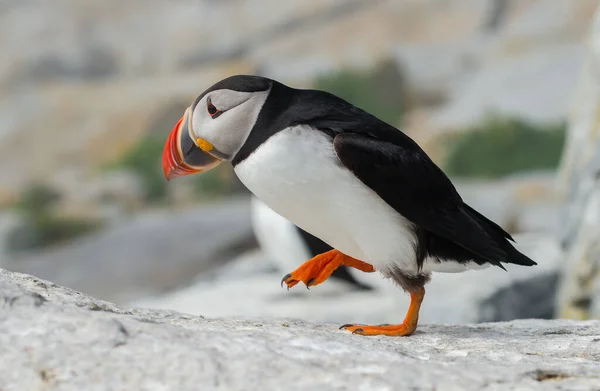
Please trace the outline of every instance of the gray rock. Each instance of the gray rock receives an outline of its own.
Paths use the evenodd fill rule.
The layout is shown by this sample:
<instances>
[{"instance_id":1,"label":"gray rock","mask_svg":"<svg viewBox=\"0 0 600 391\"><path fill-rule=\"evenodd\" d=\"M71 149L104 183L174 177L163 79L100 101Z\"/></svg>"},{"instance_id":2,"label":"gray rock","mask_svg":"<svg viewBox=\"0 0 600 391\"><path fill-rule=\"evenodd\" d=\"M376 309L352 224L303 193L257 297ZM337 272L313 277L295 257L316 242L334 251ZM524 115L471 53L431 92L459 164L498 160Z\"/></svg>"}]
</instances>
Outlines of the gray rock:
<instances>
[{"instance_id":1,"label":"gray rock","mask_svg":"<svg viewBox=\"0 0 600 391\"><path fill-rule=\"evenodd\" d=\"M111 171L96 172L92 174L85 167L72 167L57 174L48 181L51 187L60 193L60 200L53 206L53 210L57 213L77 218L98 220L109 223L122 221L130 217L131 213L142 208L146 202L144 183L137 173L128 169L122 169Z\"/></svg>"},{"instance_id":2,"label":"gray rock","mask_svg":"<svg viewBox=\"0 0 600 391\"><path fill-rule=\"evenodd\" d=\"M442 49L435 54L427 53L431 58L438 57L441 68L450 71L452 87L448 104L432 116L434 131L460 131L479 122L490 112L525 118L537 122L563 121L570 113L570 102L579 69L582 65L585 49L584 42L591 19L591 15L598 3L593 0L566 1L552 0L521 2L517 1L491 0L486 2L490 13L487 24L498 17L491 14L498 11L502 14L503 24L492 31L488 30L483 34L473 34L467 45L459 42L445 57ZM461 58L466 66L461 68Z\"/></svg>"},{"instance_id":3,"label":"gray rock","mask_svg":"<svg viewBox=\"0 0 600 391\"><path fill-rule=\"evenodd\" d=\"M595 0L510 1L504 9L482 0L379 1L369 0L312 0L301 6L273 0L235 1L152 2L125 7L117 1L101 2L23 0L0 6L0 46L7 61L0 62L0 138L0 202L4 191L17 192L32 180L47 179L75 164L86 169L113 159L148 128L162 108L174 102L188 102L207 86L232 73L261 73L300 87L310 85L314 76L343 67L369 68L388 55L403 61L410 83L424 102L437 105L447 92L452 100L438 126L478 117L482 105L526 111L533 110L536 115L563 113L573 65L578 60L577 51L564 49L582 42L579 30L587 28L591 14L580 6ZM439 128L423 112L411 130L423 136ZM35 130L41 124L54 136L41 144ZM498 26L497 31L482 33L484 23ZM28 165L22 164L21 150L28 148ZM467 110L474 106L476 116ZM221 32L225 23L227 34Z\"/></svg>"},{"instance_id":4,"label":"gray rock","mask_svg":"<svg viewBox=\"0 0 600 391\"><path fill-rule=\"evenodd\" d=\"M101 80L118 75L118 60L115 54L109 48L96 44L85 43L85 39L82 39L83 46L80 57L73 60L76 61L67 61L63 58L55 54L47 54L39 58L31 64L21 77L30 81L39 82L44 82L60 80Z\"/></svg>"},{"instance_id":5,"label":"gray rock","mask_svg":"<svg viewBox=\"0 0 600 391\"><path fill-rule=\"evenodd\" d=\"M15 234L27 228L27 224L24 218L17 211L5 211L0 214L0 267L5 266L3 264L8 255L14 247L14 243L10 241L15 239Z\"/></svg>"},{"instance_id":6,"label":"gray rock","mask_svg":"<svg viewBox=\"0 0 600 391\"><path fill-rule=\"evenodd\" d=\"M554 318L556 308L555 303L556 295L558 287L559 271L556 270L551 272L541 274L530 278L524 281L517 281L507 287L499 289L487 298L480 301L480 314L479 321L484 322L511 320L525 318L550 319Z\"/></svg>"},{"instance_id":7,"label":"gray rock","mask_svg":"<svg viewBox=\"0 0 600 391\"><path fill-rule=\"evenodd\" d=\"M415 335L407 338L367 337L352 335L331 324L318 325L290 319L271 321L256 319L208 319L167 311L125 309L33 277L0 270L0 389L7 391L42 389L47 390L280 390L390 390L413 389L462 390L541 390L562 389L595 390L600 384L600 321L532 320L459 326L453 325L422 325Z\"/></svg>"},{"instance_id":8,"label":"gray rock","mask_svg":"<svg viewBox=\"0 0 600 391\"><path fill-rule=\"evenodd\" d=\"M467 203L497 223L512 234L519 233L542 233L554 236L558 234L563 224L561 213L562 205L557 194L555 171L534 171L513 174L496 180L484 180L453 178L454 183L462 197Z\"/></svg>"},{"instance_id":9,"label":"gray rock","mask_svg":"<svg viewBox=\"0 0 600 391\"><path fill-rule=\"evenodd\" d=\"M553 318L556 294L558 288L557 277L564 262L564 256L556 239L550 236L534 234L514 235L516 248L528 255L539 264L533 267L522 267L507 265L507 272L492 267L487 269L457 274L444 274L438 273L433 276L428 292L431 303L427 303L427 314L434 319L445 322L458 323L496 321L505 321L526 318Z\"/></svg>"},{"instance_id":10,"label":"gray rock","mask_svg":"<svg viewBox=\"0 0 600 391\"><path fill-rule=\"evenodd\" d=\"M417 93L418 97L439 96L437 103L447 99L457 81L471 74L478 69L481 55L479 51L478 45L461 42L453 44L445 42L429 44L415 43L400 44L391 50L392 56L402 67L407 76L412 90Z\"/></svg>"},{"instance_id":11,"label":"gray rock","mask_svg":"<svg viewBox=\"0 0 600 391\"><path fill-rule=\"evenodd\" d=\"M600 71L600 8L597 9L594 26L591 31L587 54L573 102L573 112L570 119L566 151L564 155L560 174L563 194L566 200L563 216L562 240L567 254L567 259L564 265L561 282L561 288L558 300L560 317L579 318L600 317L600 232Z\"/></svg>"},{"instance_id":12,"label":"gray rock","mask_svg":"<svg viewBox=\"0 0 600 391\"><path fill-rule=\"evenodd\" d=\"M451 101L431 118L436 129L445 130L460 130L480 122L490 113L519 117L541 123L561 121L569 115L569 100L572 95L577 73L582 61L583 47L578 44L563 44L537 50L522 56L506 58L493 58L467 81L458 84L453 92Z\"/></svg>"},{"instance_id":13,"label":"gray rock","mask_svg":"<svg viewBox=\"0 0 600 391\"><path fill-rule=\"evenodd\" d=\"M593 0L579 0L576 2L567 2L560 0L529 1L516 16L507 27L503 33L505 39L510 42L519 41L523 42L532 41L538 39L542 40L548 37L555 37L560 34L571 36L584 35L587 26L581 24L581 17L585 16L587 11L597 6L597 1ZM518 4L512 3L513 8L517 8Z\"/></svg>"},{"instance_id":14,"label":"gray rock","mask_svg":"<svg viewBox=\"0 0 600 391\"><path fill-rule=\"evenodd\" d=\"M97 233L58 248L25 256L15 257L6 260L5 267L11 270L33 274L105 299L121 302L163 292L188 283L197 275L221 264L232 258L240 251L237 247L243 248L254 243L250 220L249 199L240 198L214 204L174 211L170 210L146 212L130 220L107 228Z\"/></svg>"}]
</instances>

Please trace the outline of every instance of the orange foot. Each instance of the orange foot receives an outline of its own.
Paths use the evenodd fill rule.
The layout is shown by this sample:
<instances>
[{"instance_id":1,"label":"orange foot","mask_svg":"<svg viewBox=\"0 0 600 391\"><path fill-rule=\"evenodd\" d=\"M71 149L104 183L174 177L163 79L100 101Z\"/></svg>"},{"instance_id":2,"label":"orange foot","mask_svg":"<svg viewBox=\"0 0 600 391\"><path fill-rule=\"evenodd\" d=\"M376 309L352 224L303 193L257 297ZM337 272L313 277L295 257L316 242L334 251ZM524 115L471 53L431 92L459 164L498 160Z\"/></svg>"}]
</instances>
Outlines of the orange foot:
<instances>
[{"instance_id":1,"label":"orange foot","mask_svg":"<svg viewBox=\"0 0 600 391\"><path fill-rule=\"evenodd\" d=\"M411 302L405 318L402 324L396 325L383 325L373 326L353 325L349 324L341 326L340 329L345 329L352 332L352 333L367 336L377 335L396 336L408 336L413 334L417 327L419 310L424 297L425 291L424 287L410 294L411 298Z\"/></svg>"},{"instance_id":2,"label":"orange foot","mask_svg":"<svg viewBox=\"0 0 600 391\"><path fill-rule=\"evenodd\" d=\"M364 272L375 272L374 266L346 255L334 249L316 256L306 262L293 272L286 275L281 281L281 285L286 284L288 289L294 286L300 281L304 282L307 288L320 284L326 280L332 273L336 269L341 265L353 267Z\"/></svg>"}]
</instances>

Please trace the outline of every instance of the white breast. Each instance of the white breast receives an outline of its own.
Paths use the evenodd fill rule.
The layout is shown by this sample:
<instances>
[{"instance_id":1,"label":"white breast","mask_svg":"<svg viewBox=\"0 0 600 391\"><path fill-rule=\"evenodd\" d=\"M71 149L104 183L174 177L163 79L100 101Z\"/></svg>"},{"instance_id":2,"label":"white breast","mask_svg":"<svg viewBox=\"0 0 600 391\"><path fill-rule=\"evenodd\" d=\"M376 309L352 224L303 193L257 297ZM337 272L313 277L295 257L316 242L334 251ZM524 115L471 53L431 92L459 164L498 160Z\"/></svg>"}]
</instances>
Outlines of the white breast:
<instances>
[{"instance_id":1,"label":"white breast","mask_svg":"<svg viewBox=\"0 0 600 391\"><path fill-rule=\"evenodd\" d=\"M335 154L331 140L327 135L306 126L295 126L275 134L235 168L236 173L245 186L272 209L306 231L320 238L331 246L353 257L370 263L380 270L394 262L406 273L416 273L415 252L416 237L410 223L361 182L348 170L341 165Z\"/></svg>"},{"instance_id":2,"label":"white breast","mask_svg":"<svg viewBox=\"0 0 600 391\"><path fill-rule=\"evenodd\" d=\"M308 247L302 240L297 229L292 223L275 212L264 203L256 197L252 197L251 203L252 209L252 224L255 235L260 247L269 257L271 261L275 262L281 271L286 273L292 271L311 257L311 253Z\"/></svg>"}]
</instances>

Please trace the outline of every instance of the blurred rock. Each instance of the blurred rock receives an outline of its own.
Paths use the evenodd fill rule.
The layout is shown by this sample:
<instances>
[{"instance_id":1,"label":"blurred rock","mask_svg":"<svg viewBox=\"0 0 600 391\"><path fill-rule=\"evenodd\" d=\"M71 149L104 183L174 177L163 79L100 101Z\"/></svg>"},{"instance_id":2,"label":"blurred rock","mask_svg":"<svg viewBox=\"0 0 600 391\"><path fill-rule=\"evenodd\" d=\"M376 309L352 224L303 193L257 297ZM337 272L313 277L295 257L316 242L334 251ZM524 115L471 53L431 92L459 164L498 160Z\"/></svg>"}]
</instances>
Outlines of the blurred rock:
<instances>
[{"instance_id":1,"label":"blurred rock","mask_svg":"<svg viewBox=\"0 0 600 391\"><path fill-rule=\"evenodd\" d=\"M555 0L517 1L487 1L487 21L494 20L494 13L499 11L503 14L492 29L487 22L481 24L482 29L468 37L428 48L426 44L406 48L399 46L397 58L401 59L413 70L412 75L420 75L420 85L427 86L436 81L432 87L443 91L445 104L420 116L418 121L406 123L405 130L413 137L436 159L443 155L436 137L441 133L460 132L480 122L489 113L509 115L544 123L564 120L568 116L576 78L583 60L585 40L598 1L592 0L570 1Z\"/></svg>"},{"instance_id":2,"label":"blurred rock","mask_svg":"<svg viewBox=\"0 0 600 391\"><path fill-rule=\"evenodd\" d=\"M5 230L1 233L3 242L1 255L5 260L4 262L16 253L33 248L39 247L40 237L34 226L34 223L23 215L19 213L12 213L7 213L10 217L10 223L8 226L4 226Z\"/></svg>"},{"instance_id":3,"label":"blurred rock","mask_svg":"<svg viewBox=\"0 0 600 391\"><path fill-rule=\"evenodd\" d=\"M514 116L541 123L560 121L569 115L569 104L574 88L577 72L581 65L583 49L580 44L566 44L561 46L557 45L547 48L538 48L530 53L511 56L507 58L489 58L489 64L485 64L466 81L458 86L452 93L450 102L432 117L433 127L439 131L460 130L479 123L491 112L501 115Z\"/></svg>"},{"instance_id":4,"label":"blurred rock","mask_svg":"<svg viewBox=\"0 0 600 391\"><path fill-rule=\"evenodd\" d=\"M15 246L19 247L23 243L14 243L15 240L22 240L26 242L28 241L27 234L27 223L24 217L15 211L4 211L0 213L0 267L6 266L5 263L10 253ZM18 235L17 232L22 232L26 235Z\"/></svg>"},{"instance_id":5,"label":"blurred rock","mask_svg":"<svg viewBox=\"0 0 600 391\"><path fill-rule=\"evenodd\" d=\"M346 284L330 279L326 283L313 287L308 292L302 284L288 291L279 285L284 273L273 269L265 255L258 253L247 254L222 268L200 278L188 287L163 295L130 301L129 305L155 308L172 309L183 312L214 317L233 316L254 316L266 318L295 317L317 322L357 323L392 323L400 321L409 303L409 297L390 280L383 279L379 273L366 274L351 269L352 275L359 281L377 288L372 291L355 291ZM549 318L554 311L556 284L552 284L558 274L563 258L559 245L553 238L537 235L516 235L517 247L538 262L538 266L528 268L506 265L508 272L495 267L462 273L435 273L427 287L427 295L421 309L420 320L426 323L448 323L457 324L479 322L486 320L509 320L534 316Z\"/></svg>"},{"instance_id":6,"label":"blurred rock","mask_svg":"<svg viewBox=\"0 0 600 391\"><path fill-rule=\"evenodd\" d=\"M160 293L188 283L198 275L225 262L254 244L250 221L249 200L244 197L182 210L148 211L129 220L110 226L99 232L57 248L23 256L15 256L6 260L5 267L11 270L25 272L110 300L121 302Z\"/></svg>"},{"instance_id":7,"label":"blurred rock","mask_svg":"<svg viewBox=\"0 0 600 391\"><path fill-rule=\"evenodd\" d=\"M27 78L29 82L44 82L62 80L99 80L118 75L117 60L114 53L111 53L109 49L92 44L84 43L85 47L79 58L69 61L51 54L42 56L33 63L28 66L21 78Z\"/></svg>"},{"instance_id":8,"label":"blurred rock","mask_svg":"<svg viewBox=\"0 0 600 391\"><path fill-rule=\"evenodd\" d=\"M338 324L317 325L289 319L267 320L259 318L208 319L167 311L132 309L123 309L114 305L30 276L0 270L0 367L4 369L0 379L0 388L7 391L38 389L52 390L149 389L195 390L314 389L320 390L491 389L545 390L554 389L596 390L600 381L600 321L530 320L462 326L438 326L422 324L412 337L360 337L338 329Z\"/></svg>"},{"instance_id":9,"label":"blurred rock","mask_svg":"<svg viewBox=\"0 0 600 391\"><path fill-rule=\"evenodd\" d=\"M140 179L135 173L126 170L95 172L88 172L78 169L71 169L63 172L52 179L52 184L61 194L61 202L53 208L63 215L76 218L92 218L112 222L124 218L133 211L140 210L144 204L144 189Z\"/></svg>"},{"instance_id":10,"label":"blurred rock","mask_svg":"<svg viewBox=\"0 0 600 391\"><path fill-rule=\"evenodd\" d=\"M442 113L434 116L429 110L423 119L409 124L406 130L420 141L457 124L477 120L484 109L499 109L547 120L565 114L573 70L578 66L585 33L597 0L560 0L520 1L442 0L418 1L315 0L288 3L273 0L173 2L126 5L118 1L86 2L71 0L56 2L33 0L4 6L0 12L0 45L7 60L0 63L0 115L0 202L35 180L45 180L72 167L93 167L116 158L147 132L154 132L154 125L169 105L190 104L200 91L221 78L237 73L258 73L300 86L309 86L316 75L346 67L367 68L392 55L409 77L404 81L417 92L418 100L427 107L441 107ZM52 136L40 143L39 127ZM21 159L25 149L29 159Z\"/></svg>"},{"instance_id":11,"label":"blurred rock","mask_svg":"<svg viewBox=\"0 0 600 391\"><path fill-rule=\"evenodd\" d=\"M558 289L557 278L564 260L564 255L556 239L551 236L536 234L515 235L515 247L535 260L539 264L532 267L525 267L506 265L507 272L495 267L490 267L483 270L453 274L435 273L427 291L430 302L423 305L431 317L445 323L463 323L492 321L504 321L527 318L552 318L555 311L556 294Z\"/></svg>"},{"instance_id":12,"label":"blurred rock","mask_svg":"<svg viewBox=\"0 0 600 391\"><path fill-rule=\"evenodd\" d=\"M496 292L480 302L482 309L479 321L486 322L519 319L525 318L546 319L553 319L556 311L556 295L558 288L559 270L554 270L546 273L542 273L538 276L528 278L523 281L517 281L502 289L498 289ZM524 296L528 300L523 300Z\"/></svg>"},{"instance_id":13,"label":"blurred rock","mask_svg":"<svg viewBox=\"0 0 600 391\"><path fill-rule=\"evenodd\" d=\"M472 71L473 64L469 64L469 59L475 57L470 48L459 44L450 45L446 43L430 44L418 44L399 45L393 49L393 58L403 67L409 82L411 90L417 95L417 104L435 107L444 103L451 93L453 84L465 73Z\"/></svg>"},{"instance_id":14,"label":"blurred rock","mask_svg":"<svg viewBox=\"0 0 600 391\"><path fill-rule=\"evenodd\" d=\"M572 103L573 109L570 118L567 145L561 169L562 190L566 200L566 206L563 212L563 221L562 240L567 253L567 261L563 268L561 291L559 299L559 316L579 319L591 317L600 317L600 227L600 6L596 13L594 26L591 32L587 55L580 77L577 93Z\"/></svg>"},{"instance_id":15,"label":"blurred rock","mask_svg":"<svg viewBox=\"0 0 600 391\"><path fill-rule=\"evenodd\" d=\"M505 52L528 51L531 47L541 43L544 47L554 45L556 37L581 37L588 34L589 23L597 6L597 2L593 0L580 0L573 2L566 2L559 0L550 0L534 1L528 0L509 5L509 13L512 13L507 20L504 30L501 34L503 41L501 45Z\"/></svg>"},{"instance_id":16,"label":"blurred rock","mask_svg":"<svg viewBox=\"0 0 600 391\"><path fill-rule=\"evenodd\" d=\"M557 235L561 227L560 215L561 205L556 183L556 174L552 172L527 172L525 173L518 173L496 180L478 180L454 179L455 186L465 201L470 205L500 225L510 233L535 233L551 235Z\"/></svg>"},{"instance_id":17,"label":"blurred rock","mask_svg":"<svg viewBox=\"0 0 600 391\"><path fill-rule=\"evenodd\" d=\"M510 2L506 6L504 23L496 30L496 34L483 34L472 39L466 49L473 65L468 73L455 73L451 102L431 119L438 130L457 130L479 122L487 112L496 112L541 122L561 120L568 116L570 99L573 92L577 74L583 58L584 40L597 2L589 0L567 2L560 0ZM462 52L460 47L451 54Z\"/></svg>"}]
</instances>

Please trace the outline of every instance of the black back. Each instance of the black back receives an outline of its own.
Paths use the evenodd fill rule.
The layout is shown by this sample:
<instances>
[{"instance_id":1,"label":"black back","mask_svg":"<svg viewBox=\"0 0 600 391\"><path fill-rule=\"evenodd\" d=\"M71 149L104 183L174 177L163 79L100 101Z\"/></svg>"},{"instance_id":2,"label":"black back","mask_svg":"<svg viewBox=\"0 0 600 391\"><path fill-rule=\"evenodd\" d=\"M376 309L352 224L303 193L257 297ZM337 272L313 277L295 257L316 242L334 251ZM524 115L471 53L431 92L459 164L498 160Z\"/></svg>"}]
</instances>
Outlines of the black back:
<instances>
[{"instance_id":1,"label":"black back","mask_svg":"<svg viewBox=\"0 0 600 391\"><path fill-rule=\"evenodd\" d=\"M257 76L247 75L236 75L224 79L216 83L207 89L195 99L192 105L193 109L201 99L207 94L212 91L223 89L227 89L240 92L256 92L269 90L272 80Z\"/></svg>"},{"instance_id":2,"label":"black back","mask_svg":"<svg viewBox=\"0 0 600 391\"><path fill-rule=\"evenodd\" d=\"M360 180L400 214L413 223L419 241L417 251L420 268L426 255L439 258L463 261L474 260L478 263L489 263L502 267L501 262L534 265L533 261L516 250L508 241L512 239L508 233L481 214L465 204L448 177L443 172L412 139L398 129L338 97L323 91L293 89L273 80L262 79L270 83L271 91L246 142L231 162L236 166L272 135L291 126L303 124L330 135L339 160ZM252 78L252 83L259 83Z\"/></svg>"}]
</instances>

